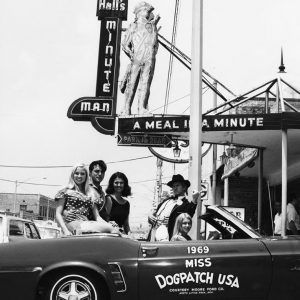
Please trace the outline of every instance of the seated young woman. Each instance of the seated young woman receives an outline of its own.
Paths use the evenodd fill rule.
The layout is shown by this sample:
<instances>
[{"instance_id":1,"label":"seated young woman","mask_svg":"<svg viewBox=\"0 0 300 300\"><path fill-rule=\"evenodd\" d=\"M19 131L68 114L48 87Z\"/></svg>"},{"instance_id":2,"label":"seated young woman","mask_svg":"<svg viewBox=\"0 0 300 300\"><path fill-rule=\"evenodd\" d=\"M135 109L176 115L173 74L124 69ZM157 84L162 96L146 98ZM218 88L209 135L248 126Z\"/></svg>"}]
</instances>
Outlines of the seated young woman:
<instances>
[{"instance_id":1,"label":"seated young woman","mask_svg":"<svg viewBox=\"0 0 300 300\"><path fill-rule=\"evenodd\" d=\"M191 216L187 213L181 213L176 219L173 234L171 241L184 241L191 240L191 238L188 234L192 226L192 220Z\"/></svg>"},{"instance_id":2,"label":"seated young woman","mask_svg":"<svg viewBox=\"0 0 300 300\"><path fill-rule=\"evenodd\" d=\"M129 201L125 198L131 195L131 188L129 185L127 176L121 172L116 172L110 177L108 186L106 190L107 195L106 196L106 210L108 215L108 219L110 223L114 226L119 228L122 232L126 234L130 234L129 217L130 209L130 205Z\"/></svg>"},{"instance_id":3,"label":"seated young woman","mask_svg":"<svg viewBox=\"0 0 300 300\"><path fill-rule=\"evenodd\" d=\"M71 172L68 185L57 193L55 199L58 203L56 210L56 219L61 228L64 235L71 235L74 233L92 232L113 233L118 232L113 226L102 219L99 214L96 204L101 205L100 201L104 201L99 198L96 195L90 187L88 176L88 171L84 164L79 164L74 166ZM73 213L75 220L69 222L65 219L63 214L64 210L71 211ZM90 216L92 216L93 220L89 220Z\"/></svg>"}]
</instances>

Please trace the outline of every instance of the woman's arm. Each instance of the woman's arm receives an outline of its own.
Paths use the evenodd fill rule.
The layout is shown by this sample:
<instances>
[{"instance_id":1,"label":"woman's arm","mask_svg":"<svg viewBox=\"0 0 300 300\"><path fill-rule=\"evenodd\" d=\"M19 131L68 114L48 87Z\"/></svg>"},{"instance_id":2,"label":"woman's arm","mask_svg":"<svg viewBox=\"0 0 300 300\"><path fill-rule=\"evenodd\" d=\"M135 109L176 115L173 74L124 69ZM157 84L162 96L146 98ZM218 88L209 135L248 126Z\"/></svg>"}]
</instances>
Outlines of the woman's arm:
<instances>
[{"instance_id":1,"label":"woman's arm","mask_svg":"<svg viewBox=\"0 0 300 300\"><path fill-rule=\"evenodd\" d=\"M92 208L93 216L94 216L94 220L102 222L107 222L102 218L101 217L98 210L97 205L94 204Z\"/></svg>"},{"instance_id":2,"label":"woman's arm","mask_svg":"<svg viewBox=\"0 0 300 300\"><path fill-rule=\"evenodd\" d=\"M66 226L66 225L63 218L63 212L65 203L65 199L62 198L58 200L58 205L56 209L56 219L61 228L64 235L72 235L71 233Z\"/></svg>"},{"instance_id":3,"label":"woman's arm","mask_svg":"<svg viewBox=\"0 0 300 300\"><path fill-rule=\"evenodd\" d=\"M110 196L108 195L104 198L106 198L105 204L105 208L108 218L108 222L110 219L110 215L112 207L112 201Z\"/></svg>"},{"instance_id":4,"label":"woman's arm","mask_svg":"<svg viewBox=\"0 0 300 300\"><path fill-rule=\"evenodd\" d=\"M124 223L123 228L124 228L124 232L127 234L129 234L131 230L130 229L129 222L129 218L128 216Z\"/></svg>"}]
</instances>

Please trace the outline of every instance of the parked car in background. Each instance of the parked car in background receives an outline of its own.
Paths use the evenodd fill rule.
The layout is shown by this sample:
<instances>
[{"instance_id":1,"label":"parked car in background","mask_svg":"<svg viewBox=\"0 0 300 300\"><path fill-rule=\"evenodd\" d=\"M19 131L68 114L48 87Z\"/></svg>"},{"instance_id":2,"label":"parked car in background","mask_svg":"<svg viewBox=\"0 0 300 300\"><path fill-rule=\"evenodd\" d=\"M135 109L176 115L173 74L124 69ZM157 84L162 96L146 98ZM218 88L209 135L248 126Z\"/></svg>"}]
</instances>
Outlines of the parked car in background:
<instances>
[{"instance_id":1,"label":"parked car in background","mask_svg":"<svg viewBox=\"0 0 300 300\"><path fill-rule=\"evenodd\" d=\"M47 300L70 299L99 300L213 300L243 299L260 300L300 300L300 236L276 237L264 237L222 207L209 206L201 216L201 238L197 240L183 241L166 241L158 242L140 241L116 234L86 234L55 239L45 239L0 245L0 298L18 300Z\"/></svg>"},{"instance_id":2,"label":"parked car in background","mask_svg":"<svg viewBox=\"0 0 300 300\"><path fill-rule=\"evenodd\" d=\"M42 220L34 220L35 225L38 227L39 232L42 239L53 238L57 238L61 236L61 229L55 222L50 220L46 221Z\"/></svg>"},{"instance_id":3,"label":"parked car in background","mask_svg":"<svg viewBox=\"0 0 300 300\"><path fill-rule=\"evenodd\" d=\"M36 226L33 221L9 215L1 214L0 215L0 243L4 243L13 242L29 239L39 239L41 238L38 230Z\"/></svg>"}]
</instances>

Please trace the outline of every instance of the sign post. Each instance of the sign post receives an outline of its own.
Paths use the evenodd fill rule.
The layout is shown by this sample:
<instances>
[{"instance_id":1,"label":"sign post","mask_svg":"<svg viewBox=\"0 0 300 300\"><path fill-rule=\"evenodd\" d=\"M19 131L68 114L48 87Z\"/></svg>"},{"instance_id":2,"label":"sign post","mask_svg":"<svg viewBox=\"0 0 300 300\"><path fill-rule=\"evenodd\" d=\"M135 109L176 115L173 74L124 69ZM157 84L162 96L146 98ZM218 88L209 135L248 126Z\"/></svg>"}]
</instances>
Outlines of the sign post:
<instances>
[{"instance_id":1,"label":"sign post","mask_svg":"<svg viewBox=\"0 0 300 300\"><path fill-rule=\"evenodd\" d=\"M201 194L201 165L202 127L202 59L203 55L202 51L203 37L203 0L193 0L192 32L192 58L191 81L191 92L190 137L190 151L189 174L189 179L191 183L191 189L199 191ZM202 202L200 196L197 201L196 218L196 238L200 239L200 226L201 222L198 218L201 214L201 210Z\"/></svg>"}]
</instances>

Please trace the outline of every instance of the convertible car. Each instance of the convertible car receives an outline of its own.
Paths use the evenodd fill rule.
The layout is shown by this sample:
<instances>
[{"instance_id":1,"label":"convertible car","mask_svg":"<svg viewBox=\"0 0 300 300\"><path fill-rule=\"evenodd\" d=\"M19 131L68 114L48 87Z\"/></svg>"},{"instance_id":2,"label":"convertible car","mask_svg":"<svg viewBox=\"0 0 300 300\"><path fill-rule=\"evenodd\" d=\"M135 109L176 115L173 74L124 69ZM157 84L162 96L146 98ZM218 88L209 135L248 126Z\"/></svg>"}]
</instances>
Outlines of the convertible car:
<instances>
[{"instance_id":1,"label":"convertible car","mask_svg":"<svg viewBox=\"0 0 300 300\"><path fill-rule=\"evenodd\" d=\"M208 206L205 213L201 217L201 239L184 242L152 242L135 240L114 234L91 234L53 239L33 240L0 245L0 299L9 300L35 300L46 299L91 300L128 299L132 300L203 299L273 299L300 299L300 239L296 237L262 237L248 225L234 216L222 207Z\"/></svg>"}]
</instances>

